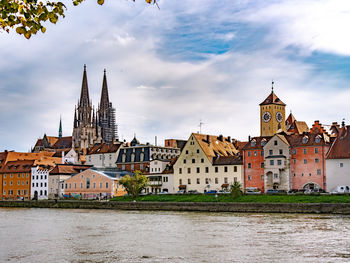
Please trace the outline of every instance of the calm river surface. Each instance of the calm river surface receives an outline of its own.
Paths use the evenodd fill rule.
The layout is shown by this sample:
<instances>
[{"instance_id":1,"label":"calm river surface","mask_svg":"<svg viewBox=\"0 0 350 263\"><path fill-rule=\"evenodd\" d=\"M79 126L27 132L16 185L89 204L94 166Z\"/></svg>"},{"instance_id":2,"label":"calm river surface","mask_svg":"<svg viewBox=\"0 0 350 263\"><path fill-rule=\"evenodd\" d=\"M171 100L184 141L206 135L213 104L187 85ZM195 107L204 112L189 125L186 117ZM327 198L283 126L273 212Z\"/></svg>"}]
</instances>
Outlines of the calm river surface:
<instances>
[{"instance_id":1,"label":"calm river surface","mask_svg":"<svg viewBox=\"0 0 350 263\"><path fill-rule=\"evenodd\" d=\"M350 217L325 215L271 214L198 213L194 212L151 212L129 211L89 210L21 209L8 209L0 208L0 262L350 262Z\"/></svg>"}]
</instances>

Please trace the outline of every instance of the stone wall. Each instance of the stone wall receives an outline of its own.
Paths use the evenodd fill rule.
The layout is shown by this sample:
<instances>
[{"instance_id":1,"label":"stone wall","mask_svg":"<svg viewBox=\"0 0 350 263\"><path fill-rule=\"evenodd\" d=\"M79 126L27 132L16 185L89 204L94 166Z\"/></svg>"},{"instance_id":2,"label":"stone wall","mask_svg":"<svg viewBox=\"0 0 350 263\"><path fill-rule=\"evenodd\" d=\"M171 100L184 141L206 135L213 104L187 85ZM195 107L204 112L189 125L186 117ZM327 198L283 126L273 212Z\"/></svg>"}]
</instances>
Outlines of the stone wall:
<instances>
[{"instance_id":1,"label":"stone wall","mask_svg":"<svg viewBox=\"0 0 350 263\"><path fill-rule=\"evenodd\" d=\"M225 203L203 202L121 202L110 201L108 202L102 201L66 201L44 200L42 201L0 201L0 207L44 208L87 209L104 209L127 210L153 210L164 211L192 211L215 212L238 212L261 213L311 213L346 214L350 214L350 203Z\"/></svg>"}]
</instances>

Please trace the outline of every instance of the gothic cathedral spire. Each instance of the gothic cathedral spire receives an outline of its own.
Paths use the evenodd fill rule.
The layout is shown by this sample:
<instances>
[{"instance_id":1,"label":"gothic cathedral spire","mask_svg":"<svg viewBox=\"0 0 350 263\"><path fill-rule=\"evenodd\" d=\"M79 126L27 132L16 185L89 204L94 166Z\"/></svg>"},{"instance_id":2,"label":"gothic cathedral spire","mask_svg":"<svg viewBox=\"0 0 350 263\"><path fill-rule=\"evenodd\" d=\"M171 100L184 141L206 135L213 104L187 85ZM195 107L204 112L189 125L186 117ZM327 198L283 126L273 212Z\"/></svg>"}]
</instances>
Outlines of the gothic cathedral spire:
<instances>
[{"instance_id":1,"label":"gothic cathedral spire","mask_svg":"<svg viewBox=\"0 0 350 263\"><path fill-rule=\"evenodd\" d=\"M89 93L88 88L87 75L86 70L86 66L84 63L84 68L82 84L80 100L80 105L78 105L82 107L85 106L90 106Z\"/></svg>"},{"instance_id":2,"label":"gothic cathedral spire","mask_svg":"<svg viewBox=\"0 0 350 263\"><path fill-rule=\"evenodd\" d=\"M61 115L60 117L59 129L58 136L60 140L62 137L62 124Z\"/></svg>"},{"instance_id":3,"label":"gothic cathedral spire","mask_svg":"<svg viewBox=\"0 0 350 263\"><path fill-rule=\"evenodd\" d=\"M104 70L103 82L102 87L100 105L100 110L103 111L107 111L107 110L109 106L109 99L107 83L106 74L106 70Z\"/></svg>"}]
</instances>

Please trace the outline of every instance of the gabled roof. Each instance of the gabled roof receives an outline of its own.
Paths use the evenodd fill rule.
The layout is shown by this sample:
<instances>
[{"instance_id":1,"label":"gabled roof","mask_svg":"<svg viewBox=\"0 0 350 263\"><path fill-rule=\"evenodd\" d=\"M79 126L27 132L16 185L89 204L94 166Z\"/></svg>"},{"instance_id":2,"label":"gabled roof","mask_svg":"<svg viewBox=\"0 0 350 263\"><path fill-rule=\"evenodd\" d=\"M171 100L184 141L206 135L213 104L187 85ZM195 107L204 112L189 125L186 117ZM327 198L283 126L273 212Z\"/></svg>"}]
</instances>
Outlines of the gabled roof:
<instances>
[{"instance_id":1,"label":"gabled roof","mask_svg":"<svg viewBox=\"0 0 350 263\"><path fill-rule=\"evenodd\" d=\"M242 149L245 150L252 150L263 149L264 145L273 137L271 136L261 136L257 137L252 137L249 142L248 141ZM252 144L252 141L255 141L255 145ZM262 144L263 140L266 143Z\"/></svg>"},{"instance_id":2,"label":"gabled roof","mask_svg":"<svg viewBox=\"0 0 350 263\"><path fill-rule=\"evenodd\" d=\"M273 91L272 91L268 97L261 103L260 102L260 106L265 105L275 104L276 105L281 105L286 106L286 104L281 101Z\"/></svg>"},{"instance_id":3,"label":"gabled roof","mask_svg":"<svg viewBox=\"0 0 350 263\"><path fill-rule=\"evenodd\" d=\"M62 137L57 140L52 146L53 149L62 149L71 148L72 146L72 136L64 136L66 137Z\"/></svg>"},{"instance_id":4,"label":"gabled roof","mask_svg":"<svg viewBox=\"0 0 350 263\"><path fill-rule=\"evenodd\" d=\"M325 136L327 136L325 134L321 133L314 133L306 132L308 133L298 134L284 135L285 137L288 141L291 146L322 146L328 144L328 143ZM316 139L317 137L319 138L319 142L318 143ZM305 144L303 140L305 138L306 143Z\"/></svg>"},{"instance_id":5,"label":"gabled roof","mask_svg":"<svg viewBox=\"0 0 350 263\"><path fill-rule=\"evenodd\" d=\"M223 137L222 135L218 136L208 135L193 133L192 134L195 138L208 158L212 157L225 156L232 156L237 155L238 151L234 145L229 137Z\"/></svg>"},{"instance_id":6,"label":"gabled roof","mask_svg":"<svg viewBox=\"0 0 350 263\"><path fill-rule=\"evenodd\" d=\"M339 132L337 137L334 141L330 149L327 154L327 159L345 159L350 158L350 126L346 126L339 129Z\"/></svg>"},{"instance_id":7,"label":"gabled roof","mask_svg":"<svg viewBox=\"0 0 350 263\"><path fill-rule=\"evenodd\" d=\"M241 165L243 164L243 160L242 156L220 156L217 158L213 157L213 165Z\"/></svg>"},{"instance_id":8,"label":"gabled roof","mask_svg":"<svg viewBox=\"0 0 350 263\"><path fill-rule=\"evenodd\" d=\"M33 165L35 161L33 160L22 160L18 161L10 161L3 165L0 171L0 173L16 173L27 172L31 172L31 168Z\"/></svg>"},{"instance_id":9,"label":"gabled roof","mask_svg":"<svg viewBox=\"0 0 350 263\"><path fill-rule=\"evenodd\" d=\"M62 164L57 164L54 169L50 171L50 175L73 175L78 173L84 170L91 168L93 166L87 165L80 165Z\"/></svg>"},{"instance_id":10,"label":"gabled roof","mask_svg":"<svg viewBox=\"0 0 350 263\"><path fill-rule=\"evenodd\" d=\"M288 141L284 135L280 134L276 134L275 136L281 139L285 144L290 145Z\"/></svg>"},{"instance_id":11,"label":"gabled roof","mask_svg":"<svg viewBox=\"0 0 350 263\"><path fill-rule=\"evenodd\" d=\"M120 147L123 144L120 142L118 143L114 143L108 144L104 143L96 144L92 147L88 149L87 155L96 154L109 153L113 153L117 152Z\"/></svg>"},{"instance_id":12,"label":"gabled roof","mask_svg":"<svg viewBox=\"0 0 350 263\"><path fill-rule=\"evenodd\" d=\"M293 114L291 112L290 114L286 120L286 122L285 120L286 125L292 125L296 120Z\"/></svg>"}]
</instances>

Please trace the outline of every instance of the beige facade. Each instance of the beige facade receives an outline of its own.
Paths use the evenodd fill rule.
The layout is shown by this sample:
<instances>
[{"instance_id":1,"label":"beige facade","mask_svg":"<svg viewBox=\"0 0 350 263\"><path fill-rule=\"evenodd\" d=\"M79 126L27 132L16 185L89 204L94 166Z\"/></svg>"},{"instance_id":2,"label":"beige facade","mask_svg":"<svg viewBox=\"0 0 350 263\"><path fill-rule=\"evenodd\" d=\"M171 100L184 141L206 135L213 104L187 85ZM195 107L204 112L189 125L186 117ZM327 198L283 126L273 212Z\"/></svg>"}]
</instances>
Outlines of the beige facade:
<instances>
[{"instance_id":1,"label":"beige facade","mask_svg":"<svg viewBox=\"0 0 350 263\"><path fill-rule=\"evenodd\" d=\"M271 189L275 189L288 191L291 189L290 174L290 147L288 141L282 136L277 134L268 141L264 147L264 154L265 158L264 167L264 182L265 190Z\"/></svg>"},{"instance_id":2,"label":"beige facade","mask_svg":"<svg viewBox=\"0 0 350 263\"><path fill-rule=\"evenodd\" d=\"M186 191L192 190L196 190L201 193L212 190L220 190L224 188L228 188L230 184L236 181L243 183L243 161L232 161L237 156L237 151L229 138L197 134L193 133L188 140L184 148L174 166L174 186L175 190L186 189ZM231 161L232 162L216 162L216 160L229 159L226 157L232 157Z\"/></svg>"},{"instance_id":3,"label":"beige facade","mask_svg":"<svg viewBox=\"0 0 350 263\"><path fill-rule=\"evenodd\" d=\"M118 152L113 152L109 153L104 153L87 155L86 158L86 163L87 165L91 165L95 167L102 168L111 167L109 168L117 167L116 164L117 159L118 155Z\"/></svg>"}]
</instances>

